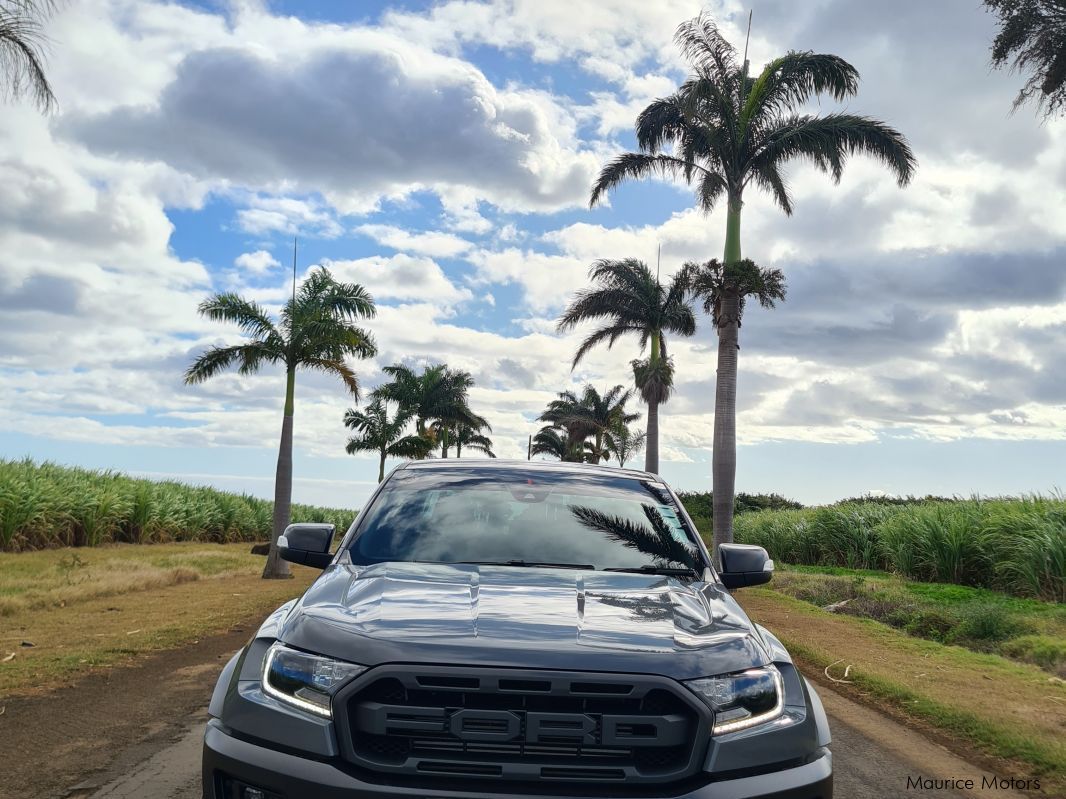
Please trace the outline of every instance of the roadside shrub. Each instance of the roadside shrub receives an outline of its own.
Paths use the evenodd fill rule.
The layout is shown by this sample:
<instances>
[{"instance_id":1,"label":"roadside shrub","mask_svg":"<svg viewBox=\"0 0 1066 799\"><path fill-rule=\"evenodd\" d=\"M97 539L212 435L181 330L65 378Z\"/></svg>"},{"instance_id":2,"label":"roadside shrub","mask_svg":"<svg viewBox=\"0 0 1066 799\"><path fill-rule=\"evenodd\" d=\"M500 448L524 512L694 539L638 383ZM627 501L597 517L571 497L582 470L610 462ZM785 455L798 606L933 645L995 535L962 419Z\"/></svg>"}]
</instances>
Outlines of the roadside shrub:
<instances>
[{"instance_id":1,"label":"roadside shrub","mask_svg":"<svg viewBox=\"0 0 1066 799\"><path fill-rule=\"evenodd\" d=\"M951 632L950 640L966 639L978 642L999 642L1032 631L1001 605L994 603L982 603L963 607L958 610L958 623Z\"/></svg>"},{"instance_id":2,"label":"roadside shrub","mask_svg":"<svg viewBox=\"0 0 1066 799\"><path fill-rule=\"evenodd\" d=\"M894 625L900 627L911 635L941 642L946 642L956 628L958 621L956 617L938 608L927 608L923 609L916 609L902 624Z\"/></svg>"},{"instance_id":3,"label":"roadside shrub","mask_svg":"<svg viewBox=\"0 0 1066 799\"><path fill-rule=\"evenodd\" d=\"M1008 656L1037 665L1062 677L1066 678L1066 640L1045 635L1025 635L1006 641L1002 646L1002 651Z\"/></svg>"}]
</instances>

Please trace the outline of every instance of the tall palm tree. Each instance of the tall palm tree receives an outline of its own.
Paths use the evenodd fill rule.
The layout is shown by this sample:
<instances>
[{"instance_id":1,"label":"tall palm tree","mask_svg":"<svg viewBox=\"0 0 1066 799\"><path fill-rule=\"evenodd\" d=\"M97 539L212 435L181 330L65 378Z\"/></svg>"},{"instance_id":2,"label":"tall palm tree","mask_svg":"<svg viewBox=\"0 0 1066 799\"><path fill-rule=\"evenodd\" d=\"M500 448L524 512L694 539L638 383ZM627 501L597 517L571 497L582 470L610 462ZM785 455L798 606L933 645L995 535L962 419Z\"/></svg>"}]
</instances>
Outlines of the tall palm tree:
<instances>
[{"instance_id":1,"label":"tall palm tree","mask_svg":"<svg viewBox=\"0 0 1066 799\"><path fill-rule=\"evenodd\" d=\"M610 452L617 460L620 468L624 468L627 461L638 454L644 447L646 435L643 431L635 430L627 424L620 424L615 428L611 430L608 439L608 448Z\"/></svg>"},{"instance_id":2,"label":"tall palm tree","mask_svg":"<svg viewBox=\"0 0 1066 799\"><path fill-rule=\"evenodd\" d=\"M359 386L356 375L345 359L350 357L364 359L376 355L376 346L370 333L354 324L356 320L375 317L376 308L370 295L361 285L336 281L327 269L320 267L312 272L282 309L277 324L261 306L232 293L217 294L200 303L199 313L210 320L236 323L248 340L238 345L209 348L194 361L185 374L186 384L201 383L233 367L242 375L254 374L264 364L281 364L285 366L286 388L281 437L276 471L272 542L263 578L282 578L290 576L288 565L278 556L277 541L289 522L291 510L294 393L297 369L314 370L337 376L354 398L358 398Z\"/></svg>"},{"instance_id":3,"label":"tall palm tree","mask_svg":"<svg viewBox=\"0 0 1066 799\"><path fill-rule=\"evenodd\" d=\"M1001 68L1009 64L1014 70L1026 75L1026 81L1015 100L1015 108L1034 98L1043 108L1045 119L1066 111L1066 0L984 0L985 7L999 17L1000 29L992 45L992 62L994 67Z\"/></svg>"},{"instance_id":4,"label":"tall palm tree","mask_svg":"<svg viewBox=\"0 0 1066 799\"><path fill-rule=\"evenodd\" d=\"M381 399L374 399L364 411L349 409L344 416L344 425L356 433L347 441L346 450L350 455L362 451L379 453L379 484L384 478L386 457L417 459L426 457L432 449L432 442L422 436L405 434L405 429L412 418L412 411L399 408L391 420L388 415L387 402Z\"/></svg>"},{"instance_id":5,"label":"tall palm tree","mask_svg":"<svg viewBox=\"0 0 1066 799\"><path fill-rule=\"evenodd\" d=\"M444 363L424 367L420 374L408 366L398 364L384 367L383 371L392 378L390 382L380 385L373 393L375 397L398 402L403 408L412 410L417 432L442 446L442 457L447 457L451 428L461 423L483 428L488 425L487 421L470 410L468 402L468 391L474 384L472 376L466 371L449 369Z\"/></svg>"},{"instance_id":6,"label":"tall palm tree","mask_svg":"<svg viewBox=\"0 0 1066 799\"><path fill-rule=\"evenodd\" d=\"M721 35L713 21L703 15L680 25L674 38L694 73L670 96L653 101L637 118L636 131L639 152L623 153L603 168L591 191L590 206L624 181L658 175L682 180L695 188L698 206L707 213L724 197L727 204L724 262L727 266L741 261L740 223L745 189L751 184L766 191L788 216L794 206L782 169L791 160L806 160L838 182L849 155L869 154L893 171L900 186L909 183L917 162L903 135L882 121L849 113L833 113L822 116L798 112L809 99L826 94L840 102L858 92L858 70L836 55L792 51L769 62L755 78L749 77L747 61L739 62L735 48ZM731 541L736 462L736 431L735 412L740 291L727 273L718 305L718 349L713 446L714 544Z\"/></svg>"},{"instance_id":7,"label":"tall palm tree","mask_svg":"<svg viewBox=\"0 0 1066 799\"><path fill-rule=\"evenodd\" d=\"M17 98L28 94L40 110L49 112L55 105L56 99L44 69L44 47L46 40L43 30L44 24L55 10L56 4L53 0L0 0L0 70L4 84L0 89L0 94Z\"/></svg>"},{"instance_id":8,"label":"tall palm tree","mask_svg":"<svg viewBox=\"0 0 1066 799\"><path fill-rule=\"evenodd\" d=\"M630 258L622 260L599 260L590 267L589 276L594 286L579 292L560 318L557 326L560 332L569 331L584 321L603 320L602 326L589 334L579 347L573 359L572 368L593 348L604 341L610 349L622 335L637 334L641 353L648 348L648 358L631 361L637 390L648 405L647 440L645 470L657 474L659 466L659 436L658 407L669 399L673 382L673 363L667 352L666 333L690 336L695 332L695 318L688 297L687 271L680 270L665 287L642 261Z\"/></svg>"}]
</instances>

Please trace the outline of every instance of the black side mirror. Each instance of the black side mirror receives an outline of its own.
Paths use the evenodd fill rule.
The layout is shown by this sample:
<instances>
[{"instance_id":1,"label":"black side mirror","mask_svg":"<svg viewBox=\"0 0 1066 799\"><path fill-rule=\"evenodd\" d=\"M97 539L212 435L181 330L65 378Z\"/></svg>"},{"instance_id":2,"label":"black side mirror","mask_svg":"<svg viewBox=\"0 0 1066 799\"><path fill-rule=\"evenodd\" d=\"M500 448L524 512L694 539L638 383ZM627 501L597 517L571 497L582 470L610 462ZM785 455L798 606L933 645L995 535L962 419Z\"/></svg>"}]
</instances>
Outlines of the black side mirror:
<instances>
[{"instance_id":1,"label":"black side mirror","mask_svg":"<svg viewBox=\"0 0 1066 799\"><path fill-rule=\"evenodd\" d=\"M774 570L774 563L764 548L752 545L736 544L721 544L719 550L722 567L719 575L723 584L728 588L738 588L763 584L769 582Z\"/></svg>"},{"instance_id":2,"label":"black side mirror","mask_svg":"<svg viewBox=\"0 0 1066 799\"><path fill-rule=\"evenodd\" d=\"M320 523L297 523L288 526L278 541L279 554L282 559L294 563L325 569L334 559L329 550L335 531L335 525Z\"/></svg>"}]
</instances>

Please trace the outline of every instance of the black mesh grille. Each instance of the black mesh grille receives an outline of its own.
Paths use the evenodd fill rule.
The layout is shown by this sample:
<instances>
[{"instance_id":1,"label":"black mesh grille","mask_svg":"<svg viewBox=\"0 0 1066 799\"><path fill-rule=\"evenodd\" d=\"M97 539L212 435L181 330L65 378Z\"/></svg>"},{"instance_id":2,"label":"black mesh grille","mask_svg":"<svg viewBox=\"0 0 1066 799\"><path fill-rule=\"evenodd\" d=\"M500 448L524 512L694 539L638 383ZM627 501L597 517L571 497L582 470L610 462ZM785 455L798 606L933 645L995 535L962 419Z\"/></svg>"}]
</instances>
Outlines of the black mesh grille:
<instances>
[{"instance_id":1,"label":"black mesh grille","mask_svg":"<svg viewBox=\"0 0 1066 799\"><path fill-rule=\"evenodd\" d=\"M335 705L348 711L338 720L350 759L361 768L397 776L442 775L468 782L473 790L480 779L493 778L532 783L546 781L582 784L582 792L611 794L619 783L668 783L692 776L706 747L708 714L679 684L664 678L625 675L413 667L401 666L375 668L347 690Z\"/></svg>"}]
</instances>

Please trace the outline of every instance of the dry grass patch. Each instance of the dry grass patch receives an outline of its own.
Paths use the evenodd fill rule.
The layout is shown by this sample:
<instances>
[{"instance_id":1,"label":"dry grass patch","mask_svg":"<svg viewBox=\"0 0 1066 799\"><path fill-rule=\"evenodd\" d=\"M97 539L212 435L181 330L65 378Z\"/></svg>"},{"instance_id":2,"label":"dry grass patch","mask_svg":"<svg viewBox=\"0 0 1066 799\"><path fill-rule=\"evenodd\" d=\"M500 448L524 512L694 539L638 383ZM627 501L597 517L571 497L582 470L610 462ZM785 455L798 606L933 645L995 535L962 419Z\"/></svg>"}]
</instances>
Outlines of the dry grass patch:
<instances>
[{"instance_id":1,"label":"dry grass patch","mask_svg":"<svg viewBox=\"0 0 1066 799\"><path fill-rule=\"evenodd\" d=\"M90 550L55 550L18 554L0 554L0 639L0 695L46 690L94 669L114 667L149 652L181 646L201 637L252 624L286 600L300 594L319 572L294 565L295 580L265 581L258 578L265 559L248 554L248 545L181 544L116 546ZM82 565L72 565L75 555Z\"/></svg>"}]
</instances>

